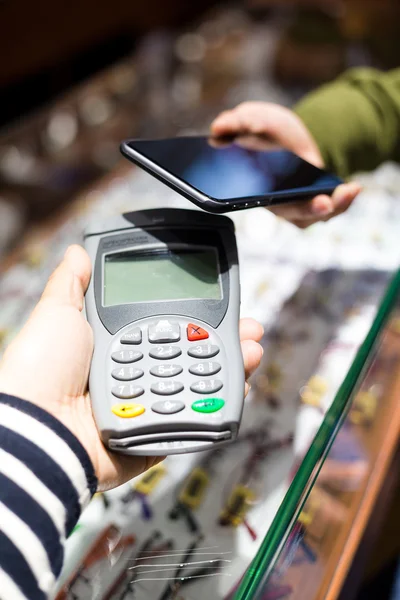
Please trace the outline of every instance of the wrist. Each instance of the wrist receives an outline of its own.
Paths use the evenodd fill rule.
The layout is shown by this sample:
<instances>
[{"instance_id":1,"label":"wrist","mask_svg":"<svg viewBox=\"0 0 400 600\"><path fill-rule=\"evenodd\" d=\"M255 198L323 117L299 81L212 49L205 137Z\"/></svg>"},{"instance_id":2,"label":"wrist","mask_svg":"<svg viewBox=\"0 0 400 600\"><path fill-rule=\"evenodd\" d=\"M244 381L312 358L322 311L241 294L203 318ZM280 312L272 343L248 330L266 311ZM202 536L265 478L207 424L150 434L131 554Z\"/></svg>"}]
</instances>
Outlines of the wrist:
<instances>
[{"instance_id":1,"label":"wrist","mask_svg":"<svg viewBox=\"0 0 400 600\"><path fill-rule=\"evenodd\" d=\"M77 520L81 511L87 504L97 488L97 479L91 459L87 451L80 441L69 428L47 411L33 403L23 399L0 392L0 423L3 427L6 436L8 430L17 440L26 440L23 447L26 454L29 447L38 449L44 459L38 463L37 469L43 471L45 476L58 478L72 487L64 492L71 497L77 493L77 502L73 509L73 519ZM59 468L53 472L47 465L48 460L53 461Z\"/></svg>"}]
</instances>

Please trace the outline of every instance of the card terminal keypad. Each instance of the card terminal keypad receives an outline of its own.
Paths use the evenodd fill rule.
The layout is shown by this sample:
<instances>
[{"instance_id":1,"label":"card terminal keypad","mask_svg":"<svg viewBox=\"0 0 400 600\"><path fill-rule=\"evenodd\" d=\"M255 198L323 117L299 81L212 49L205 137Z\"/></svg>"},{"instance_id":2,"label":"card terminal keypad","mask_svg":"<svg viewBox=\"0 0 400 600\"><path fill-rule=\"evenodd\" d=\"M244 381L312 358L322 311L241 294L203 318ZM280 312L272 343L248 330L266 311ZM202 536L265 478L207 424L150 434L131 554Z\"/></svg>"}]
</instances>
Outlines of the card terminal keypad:
<instances>
[{"instance_id":1,"label":"card terminal keypad","mask_svg":"<svg viewBox=\"0 0 400 600\"><path fill-rule=\"evenodd\" d=\"M125 328L114 335L109 354L109 389L111 393L110 408L115 414L113 397L122 400L131 400L139 397L140 404L126 404L124 412L118 404L121 417L126 419L131 407L136 407L131 418L136 420L146 413L159 415L158 419L183 411L208 412L211 405L221 411L226 400L210 398L210 395L223 390L227 368L220 359L220 343L216 331L203 323L194 323L182 317L160 317L147 319ZM134 344L135 348L129 348L128 344ZM137 410L142 405L143 413ZM218 356L218 361L210 359ZM212 377L218 373L218 378ZM162 400L162 396L169 397ZM137 379L141 380L136 384Z\"/></svg>"}]
</instances>

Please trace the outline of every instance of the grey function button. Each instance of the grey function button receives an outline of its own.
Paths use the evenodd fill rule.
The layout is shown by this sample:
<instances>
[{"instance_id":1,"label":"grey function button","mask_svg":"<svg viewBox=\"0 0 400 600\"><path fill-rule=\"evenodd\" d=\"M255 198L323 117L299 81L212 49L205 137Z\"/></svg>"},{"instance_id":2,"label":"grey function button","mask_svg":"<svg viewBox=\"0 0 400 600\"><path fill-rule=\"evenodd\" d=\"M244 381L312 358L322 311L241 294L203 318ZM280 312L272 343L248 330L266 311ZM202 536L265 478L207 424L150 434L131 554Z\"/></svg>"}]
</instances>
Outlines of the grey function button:
<instances>
[{"instance_id":1,"label":"grey function button","mask_svg":"<svg viewBox=\"0 0 400 600\"><path fill-rule=\"evenodd\" d=\"M184 388L183 384L179 382L175 381L162 381L151 385L151 391L156 394L161 395L172 395L181 392Z\"/></svg>"},{"instance_id":2,"label":"grey function button","mask_svg":"<svg viewBox=\"0 0 400 600\"><path fill-rule=\"evenodd\" d=\"M116 397L122 399L130 399L135 398L142 395L144 392L143 388L133 385L122 384L116 386L112 388L112 394Z\"/></svg>"},{"instance_id":3,"label":"grey function button","mask_svg":"<svg viewBox=\"0 0 400 600\"><path fill-rule=\"evenodd\" d=\"M112 360L118 363L124 363L122 364L132 363L137 361L143 358L143 354L141 352L132 350L120 350L112 353L111 356Z\"/></svg>"},{"instance_id":4,"label":"grey function button","mask_svg":"<svg viewBox=\"0 0 400 600\"><path fill-rule=\"evenodd\" d=\"M222 381L217 379L212 379L210 380L204 380L198 381L191 385L190 389L194 392L201 394L207 394L214 393L220 390L223 386Z\"/></svg>"},{"instance_id":5,"label":"grey function button","mask_svg":"<svg viewBox=\"0 0 400 600\"><path fill-rule=\"evenodd\" d=\"M188 369L191 374L202 376L209 375L213 375L217 373L221 370L221 366L218 362L204 361L206 362L198 363L193 365Z\"/></svg>"},{"instance_id":6,"label":"grey function button","mask_svg":"<svg viewBox=\"0 0 400 600\"><path fill-rule=\"evenodd\" d=\"M135 327L129 330L121 336L120 341L123 344L140 344L142 341L142 333L140 328L139 327Z\"/></svg>"},{"instance_id":7,"label":"grey function button","mask_svg":"<svg viewBox=\"0 0 400 600\"><path fill-rule=\"evenodd\" d=\"M157 377L170 377L175 376L181 373L183 369L180 365L174 364L163 364L153 367L150 371L151 374Z\"/></svg>"},{"instance_id":8,"label":"grey function button","mask_svg":"<svg viewBox=\"0 0 400 600\"><path fill-rule=\"evenodd\" d=\"M161 414L173 414L179 412L185 408L185 406L183 402L179 400L162 400L155 403L151 406L152 411Z\"/></svg>"},{"instance_id":9,"label":"grey function button","mask_svg":"<svg viewBox=\"0 0 400 600\"><path fill-rule=\"evenodd\" d=\"M170 321L166 319L163 319L154 324L149 325L148 332L148 338L151 343L163 343L176 342L180 340L180 327L178 322L174 321Z\"/></svg>"},{"instance_id":10,"label":"grey function button","mask_svg":"<svg viewBox=\"0 0 400 600\"><path fill-rule=\"evenodd\" d=\"M161 360L167 360L172 359L178 357L181 353L181 349L176 346L157 346L152 348L149 353L150 357Z\"/></svg>"},{"instance_id":11,"label":"grey function button","mask_svg":"<svg viewBox=\"0 0 400 600\"><path fill-rule=\"evenodd\" d=\"M137 379L143 376L143 370L132 367L120 367L112 370L112 378L123 381L129 381Z\"/></svg>"},{"instance_id":12,"label":"grey function button","mask_svg":"<svg viewBox=\"0 0 400 600\"><path fill-rule=\"evenodd\" d=\"M209 358L213 357L219 353L219 347L215 345L209 344L197 344L188 350L188 355L195 358Z\"/></svg>"}]
</instances>

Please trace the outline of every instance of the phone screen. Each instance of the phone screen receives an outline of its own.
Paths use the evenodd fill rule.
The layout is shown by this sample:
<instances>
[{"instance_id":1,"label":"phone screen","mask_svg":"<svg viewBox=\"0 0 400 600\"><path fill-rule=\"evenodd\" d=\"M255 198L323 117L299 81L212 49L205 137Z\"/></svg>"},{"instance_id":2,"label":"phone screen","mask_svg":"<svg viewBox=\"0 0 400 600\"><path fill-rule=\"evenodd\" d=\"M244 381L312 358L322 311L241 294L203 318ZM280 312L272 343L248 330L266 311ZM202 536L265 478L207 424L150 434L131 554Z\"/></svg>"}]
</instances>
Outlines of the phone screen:
<instances>
[{"instance_id":1,"label":"phone screen","mask_svg":"<svg viewBox=\"0 0 400 600\"><path fill-rule=\"evenodd\" d=\"M319 169L285 149L265 143L261 149L249 147L248 138L238 138L230 140L211 140L206 137L180 137L168 139L156 140L135 140L128 143L131 148L145 157L156 165L212 199L226 201L290 191L294 194L306 191L312 195L322 190L332 190L341 182L340 178Z\"/></svg>"}]
</instances>

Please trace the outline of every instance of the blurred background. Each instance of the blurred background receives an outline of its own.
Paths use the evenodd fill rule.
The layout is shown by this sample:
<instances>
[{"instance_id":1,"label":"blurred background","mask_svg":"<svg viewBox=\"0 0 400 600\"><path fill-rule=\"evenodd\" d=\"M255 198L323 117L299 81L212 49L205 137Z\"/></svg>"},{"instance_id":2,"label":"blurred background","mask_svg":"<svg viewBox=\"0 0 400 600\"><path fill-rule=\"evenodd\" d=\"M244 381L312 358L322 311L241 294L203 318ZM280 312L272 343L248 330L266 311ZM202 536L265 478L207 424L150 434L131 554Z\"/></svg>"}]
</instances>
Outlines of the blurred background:
<instances>
[{"instance_id":1,"label":"blurred background","mask_svg":"<svg viewBox=\"0 0 400 600\"><path fill-rule=\"evenodd\" d=\"M246 100L266 100L290 106L313 88L331 80L350 67L367 65L386 70L400 65L400 3L396 0L247 0L223 3L210 0L148 0L144 2L117 0L110 2L87 0L52 1L0 0L0 272L0 352L27 317L48 275L69 242L79 239L81 232L71 217L91 205L90 214L120 208L135 209L134 200L138 195L148 202L154 188L148 189L148 179L142 184L133 184L134 167L119 155L119 141L129 137L157 137L207 132L210 122L220 111ZM398 499L389 510L382 534L365 575L366 583L359 599L389 598L395 575L395 549L399 539ZM126 196L125 181L131 182L134 196ZM400 195L400 177L396 178L396 195ZM118 181L118 189L109 183Z\"/></svg>"},{"instance_id":2,"label":"blurred background","mask_svg":"<svg viewBox=\"0 0 400 600\"><path fill-rule=\"evenodd\" d=\"M4 253L17 242L22 231L34 221L46 219L75 198L78 193L117 166L120 159L118 144L121 139L131 136L160 136L207 130L209 122L222 109L246 99L266 99L290 105L310 88L335 78L347 67L366 64L388 69L399 64L400 5L396 0L250 0L227 4L208 0L182 0L135 2L116 0L112 3L77 0L64 3L41 0L34 3L23 0L3 0L0 4L0 89L2 109L0 113L0 252Z\"/></svg>"}]
</instances>

